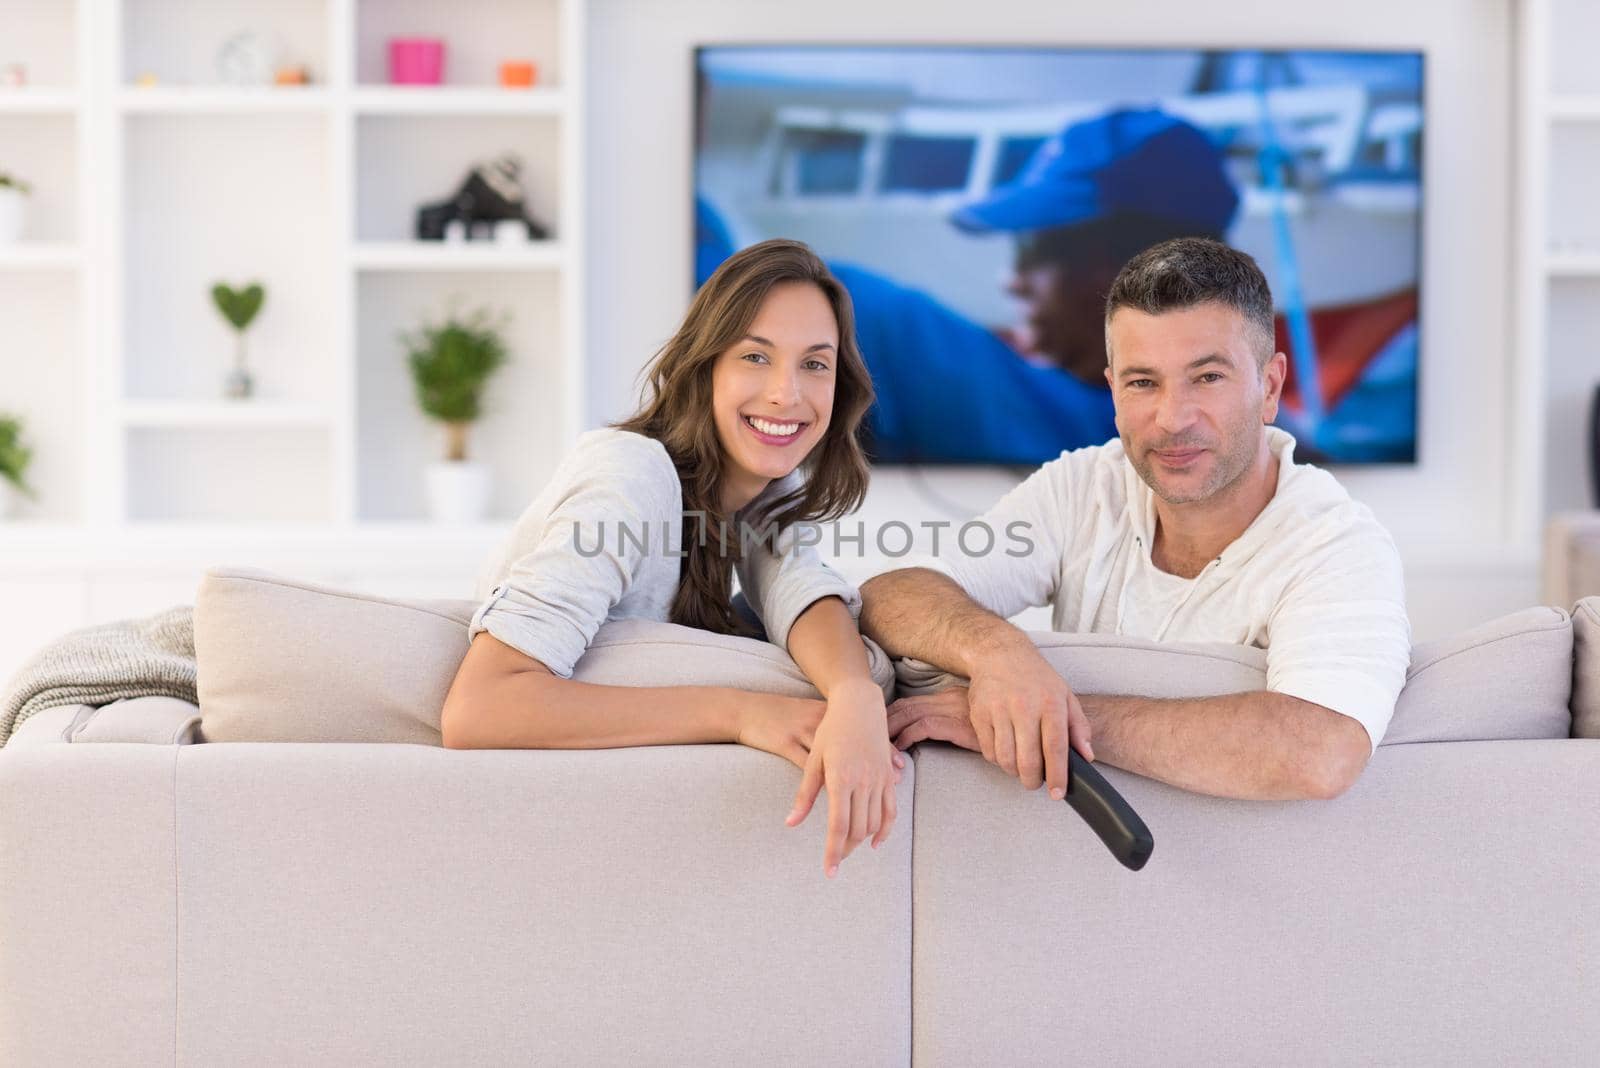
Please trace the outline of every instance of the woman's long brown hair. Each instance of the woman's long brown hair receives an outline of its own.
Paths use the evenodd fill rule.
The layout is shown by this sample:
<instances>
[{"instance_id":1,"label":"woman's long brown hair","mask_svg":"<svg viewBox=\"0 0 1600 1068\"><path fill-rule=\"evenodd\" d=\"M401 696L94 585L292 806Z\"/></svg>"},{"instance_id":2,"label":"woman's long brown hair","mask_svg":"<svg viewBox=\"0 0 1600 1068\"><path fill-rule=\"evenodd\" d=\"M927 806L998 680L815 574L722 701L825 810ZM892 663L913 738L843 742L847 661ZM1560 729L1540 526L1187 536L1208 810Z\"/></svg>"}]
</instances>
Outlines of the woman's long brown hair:
<instances>
[{"instance_id":1,"label":"woman's long brown hair","mask_svg":"<svg viewBox=\"0 0 1600 1068\"><path fill-rule=\"evenodd\" d=\"M682 575L668 617L672 622L721 633L746 633L731 607L732 568L744 540L721 509L720 493L726 460L713 419L712 372L718 357L746 335L768 293L780 283L804 282L816 285L832 305L839 338L832 417L823 438L802 461L803 487L771 502L761 519L780 529L796 522L829 522L859 508L868 484L868 466L857 437L860 425L874 398L872 383L856 342L852 304L847 291L807 244L776 238L747 247L727 259L698 290L679 329L647 366L645 400L639 411L614 426L659 440L675 463L682 487L684 513ZM718 535L728 522L727 543Z\"/></svg>"}]
</instances>

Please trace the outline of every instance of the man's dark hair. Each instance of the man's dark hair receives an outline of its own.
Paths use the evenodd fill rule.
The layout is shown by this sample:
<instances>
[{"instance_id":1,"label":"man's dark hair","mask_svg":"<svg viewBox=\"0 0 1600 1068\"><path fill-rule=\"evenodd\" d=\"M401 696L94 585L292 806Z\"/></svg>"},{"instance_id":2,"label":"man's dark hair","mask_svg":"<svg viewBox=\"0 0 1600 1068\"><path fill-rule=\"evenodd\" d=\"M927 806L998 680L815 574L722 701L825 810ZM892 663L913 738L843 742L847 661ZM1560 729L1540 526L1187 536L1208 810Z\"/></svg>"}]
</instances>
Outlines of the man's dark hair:
<instances>
[{"instance_id":1,"label":"man's dark hair","mask_svg":"<svg viewBox=\"0 0 1600 1068\"><path fill-rule=\"evenodd\" d=\"M1185 237L1162 242L1142 251L1125 264L1113 282L1106 300L1107 345L1109 358L1109 323L1117 308L1129 307L1154 316L1211 302L1226 304L1244 317L1254 337L1258 366L1264 365L1274 351L1274 321L1272 296L1265 277L1252 257L1213 239Z\"/></svg>"}]
</instances>

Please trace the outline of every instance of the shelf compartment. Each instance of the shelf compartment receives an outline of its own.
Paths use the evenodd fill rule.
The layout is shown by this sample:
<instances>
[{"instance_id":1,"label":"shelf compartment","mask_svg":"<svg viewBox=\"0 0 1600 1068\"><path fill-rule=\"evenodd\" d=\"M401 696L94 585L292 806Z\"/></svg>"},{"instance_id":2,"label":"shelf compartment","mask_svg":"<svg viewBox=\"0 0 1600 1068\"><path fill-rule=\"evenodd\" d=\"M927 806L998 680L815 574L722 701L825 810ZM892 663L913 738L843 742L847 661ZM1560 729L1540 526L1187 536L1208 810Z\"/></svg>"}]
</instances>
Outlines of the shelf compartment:
<instances>
[{"instance_id":1,"label":"shelf compartment","mask_svg":"<svg viewBox=\"0 0 1600 1068\"><path fill-rule=\"evenodd\" d=\"M78 121L70 115L0 113L0 145L5 148L0 168L31 186L22 238L25 243L61 244L74 242L78 235ZM17 246L0 246L0 254Z\"/></svg>"},{"instance_id":2,"label":"shelf compartment","mask_svg":"<svg viewBox=\"0 0 1600 1068\"><path fill-rule=\"evenodd\" d=\"M1549 131L1548 204L1549 233L1547 237L1547 250L1551 255L1591 254L1600 251L1600 200L1594 196L1594 176L1600 173L1600 123L1590 124L1554 124Z\"/></svg>"},{"instance_id":3,"label":"shelf compartment","mask_svg":"<svg viewBox=\"0 0 1600 1068\"><path fill-rule=\"evenodd\" d=\"M235 333L211 302L210 290L218 280L236 287L258 279L267 291L263 309L248 331L248 362L260 401L313 401L327 397L339 373L328 354L338 352L339 270L329 170L328 120L314 115L262 115L243 121L221 116L141 116L127 121L123 264L124 368L123 396L132 400L218 401L235 356Z\"/></svg>"},{"instance_id":4,"label":"shelf compartment","mask_svg":"<svg viewBox=\"0 0 1600 1068\"><path fill-rule=\"evenodd\" d=\"M1600 7L1591 0L1551 0L1546 26L1554 30L1549 41L1549 89L1558 95L1574 94L1600 97L1600 70L1594 62L1594 43L1600 39Z\"/></svg>"},{"instance_id":5,"label":"shelf compartment","mask_svg":"<svg viewBox=\"0 0 1600 1068\"><path fill-rule=\"evenodd\" d=\"M472 165L492 159L504 151L514 151L523 159L522 184L530 215L556 237L560 191L559 124L554 118L538 116L367 116L357 119L355 194L356 239L359 243L408 241L414 236L415 213L422 204L442 201L456 193Z\"/></svg>"},{"instance_id":6,"label":"shelf compartment","mask_svg":"<svg viewBox=\"0 0 1600 1068\"><path fill-rule=\"evenodd\" d=\"M270 68L297 64L307 68L314 85L329 81L329 14L324 0L209 0L203 4L187 0L123 0L122 22L123 39L121 83L132 86L143 73L153 74L161 87L224 86L229 83L219 70L218 57L226 42L243 32L250 31L264 39L271 56Z\"/></svg>"},{"instance_id":7,"label":"shelf compartment","mask_svg":"<svg viewBox=\"0 0 1600 1068\"><path fill-rule=\"evenodd\" d=\"M72 274L45 273L8 276L0 287L0 380L8 383L0 402L0 412L18 415L24 420L24 439L35 451L25 479L40 495L37 501L24 499L19 519L61 522L83 520L81 494L86 479L86 450L90 435L85 434L87 381L82 343L81 317L84 313L77 278Z\"/></svg>"},{"instance_id":8,"label":"shelf compartment","mask_svg":"<svg viewBox=\"0 0 1600 1068\"><path fill-rule=\"evenodd\" d=\"M511 313L504 332L511 358L488 382L483 415L469 433L469 457L486 461L495 471L490 522L510 521L520 514L553 472L565 443L560 281L555 275L439 272L383 273L360 275L357 284L357 384L356 443L357 521L408 522L426 518L423 466L443 458L445 431L420 410L399 334L439 320L452 308L467 313L484 306Z\"/></svg>"},{"instance_id":9,"label":"shelf compartment","mask_svg":"<svg viewBox=\"0 0 1600 1068\"><path fill-rule=\"evenodd\" d=\"M162 427L126 430L126 491L129 521L247 523L317 522L332 519L329 434L288 427L259 427L246 430Z\"/></svg>"},{"instance_id":10,"label":"shelf compartment","mask_svg":"<svg viewBox=\"0 0 1600 1068\"><path fill-rule=\"evenodd\" d=\"M385 85L389 82L388 42L391 37L437 37L445 40L444 82L448 85L497 87L502 60L531 60L536 66L535 86L559 86L564 72L560 69L560 0L461 0L443 5L435 0L356 0L356 80L363 85Z\"/></svg>"},{"instance_id":11,"label":"shelf compartment","mask_svg":"<svg viewBox=\"0 0 1600 1068\"><path fill-rule=\"evenodd\" d=\"M30 94L68 88L78 83L76 27L75 13L84 4L70 0L4 0L4 48L0 50L0 63L22 62L26 65L27 87L20 91L14 88L0 88L0 110L7 95L24 93Z\"/></svg>"}]
</instances>

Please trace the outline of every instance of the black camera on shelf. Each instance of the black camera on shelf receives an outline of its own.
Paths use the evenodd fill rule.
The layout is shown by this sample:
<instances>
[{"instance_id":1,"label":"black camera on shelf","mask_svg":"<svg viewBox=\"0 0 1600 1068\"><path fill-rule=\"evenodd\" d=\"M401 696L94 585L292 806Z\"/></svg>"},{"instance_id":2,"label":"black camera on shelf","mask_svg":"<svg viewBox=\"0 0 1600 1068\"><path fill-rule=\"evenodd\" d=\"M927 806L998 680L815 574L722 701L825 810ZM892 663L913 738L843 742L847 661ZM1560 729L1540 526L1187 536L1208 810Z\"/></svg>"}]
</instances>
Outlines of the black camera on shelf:
<instances>
[{"instance_id":1,"label":"black camera on shelf","mask_svg":"<svg viewBox=\"0 0 1600 1068\"><path fill-rule=\"evenodd\" d=\"M446 238L449 224L460 221L464 237L468 240L493 239L498 223L517 220L524 224L528 240L541 240L550 237L548 229L532 219L526 210L521 182L522 160L513 153L505 153L492 160L473 167L455 194L443 201L423 205L417 210L415 235L418 240L441 241Z\"/></svg>"}]
</instances>

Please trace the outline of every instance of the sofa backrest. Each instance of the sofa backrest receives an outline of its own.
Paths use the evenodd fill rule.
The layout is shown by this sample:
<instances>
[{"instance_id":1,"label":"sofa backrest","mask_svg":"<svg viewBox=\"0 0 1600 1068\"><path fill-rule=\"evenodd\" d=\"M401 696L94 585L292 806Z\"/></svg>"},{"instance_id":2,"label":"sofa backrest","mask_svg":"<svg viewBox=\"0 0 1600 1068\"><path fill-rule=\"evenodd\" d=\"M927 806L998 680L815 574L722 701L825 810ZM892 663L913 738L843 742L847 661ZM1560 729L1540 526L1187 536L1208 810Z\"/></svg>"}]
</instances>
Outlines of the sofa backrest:
<instances>
[{"instance_id":1,"label":"sofa backrest","mask_svg":"<svg viewBox=\"0 0 1600 1068\"><path fill-rule=\"evenodd\" d=\"M1565 610L1533 606L1454 635L1417 645L1383 745L1419 742L1569 737L1572 721L1573 622ZM1172 698L1194 697L1266 689L1266 650L1226 644L1165 643L1108 635L1032 632L1031 636L1045 657L1078 692ZM914 659L896 664L902 692L930 692L964 681Z\"/></svg>"},{"instance_id":2,"label":"sofa backrest","mask_svg":"<svg viewBox=\"0 0 1600 1068\"><path fill-rule=\"evenodd\" d=\"M198 694L205 741L378 742L441 745L440 712L468 646L468 623L478 603L463 599L428 600L381 597L289 578L256 569L227 567L208 570L197 591L194 618ZM622 686L705 685L804 698L822 696L788 655L772 643L655 621L622 620L604 623L577 664L573 677L579 681ZM887 655L867 641L869 668L888 696L895 676Z\"/></svg>"}]
</instances>

